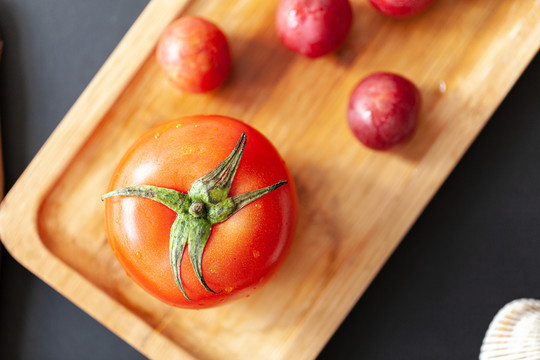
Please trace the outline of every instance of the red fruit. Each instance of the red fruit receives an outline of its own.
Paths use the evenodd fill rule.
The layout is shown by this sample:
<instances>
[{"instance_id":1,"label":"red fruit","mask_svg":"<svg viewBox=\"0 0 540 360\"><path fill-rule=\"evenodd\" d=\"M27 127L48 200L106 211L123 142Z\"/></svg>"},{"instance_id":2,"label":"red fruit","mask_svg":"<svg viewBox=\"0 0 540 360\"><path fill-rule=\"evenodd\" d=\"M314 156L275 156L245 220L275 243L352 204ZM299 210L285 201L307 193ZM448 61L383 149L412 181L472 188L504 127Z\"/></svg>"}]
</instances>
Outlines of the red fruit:
<instances>
[{"instance_id":1,"label":"red fruit","mask_svg":"<svg viewBox=\"0 0 540 360\"><path fill-rule=\"evenodd\" d=\"M413 83L400 75L389 73L374 73L361 80L351 94L348 107L347 117L350 128L354 135L365 145L376 150L385 150L400 142L404 141L414 132L421 103L421 96L419 91Z\"/></svg>"},{"instance_id":2,"label":"red fruit","mask_svg":"<svg viewBox=\"0 0 540 360\"><path fill-rule=\"evenodd\" d=\"M307 57L312 58L321 56L337 50L344 42L351 27L352 19L352 9L348 0L282 0L279 4L276 15L276 25L278 36L286 47Z\"/></svg>"},{"instance_id":3,"label":"red fruit","mask_svg":"<svg viewBox=\"0 0 540 360\"><path fill-rule=\"evenodd\" d=\"M157 58L158 62L171 81L181 90L194 93L206 92L215 89L225 81L230 71L231 62L228 44L226 37L216 25L204 19L195 17L183 17L171 24L163 34L157 46Z\"/></svg>"},{"instance_id":4,"label":"red fruit","mask_svg":"<svg viewBox=\"0 0 540 360\"><path fill-rule=\"evenodd\" d=\"M385 15L393 17L406 17L418 14L428 8L434 0L370 0L371 4L379 11Z\"/></svg>"},{"instance_id":5,"label":"red fruit","mask_svg":"<svg viewBox=\"0 0 540 360\"><path fill-rule=\"evenodd\" d=\"M129 148L113 173L105 200L105 221L109 242L116 257L128 275L148 293L169 304L179 307L197 309L210 307L248 296L269 281L283 264L292 246L297 221L298 201L293 179L282 158L270 142L258 131L242 122L228 117L212 115L200 115L180 118L161 124L145 133Z\"/></svg>"}]
</instances>

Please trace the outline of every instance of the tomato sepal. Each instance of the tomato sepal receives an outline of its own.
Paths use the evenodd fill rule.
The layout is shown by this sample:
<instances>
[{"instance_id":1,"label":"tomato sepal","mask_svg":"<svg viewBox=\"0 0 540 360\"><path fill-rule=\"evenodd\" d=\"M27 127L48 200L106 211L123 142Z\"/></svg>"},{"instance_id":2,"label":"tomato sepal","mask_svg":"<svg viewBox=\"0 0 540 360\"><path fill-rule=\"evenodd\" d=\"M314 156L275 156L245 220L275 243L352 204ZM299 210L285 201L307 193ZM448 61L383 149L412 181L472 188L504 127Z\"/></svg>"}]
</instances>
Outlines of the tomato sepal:
<instances>
[{"instance_id":1,"label":"tomato sepal","mask_svg":"<svg viewBox=\"0 0 540 360\"><path fill-rule=\"evenodd\" d=\"M135 185L112 191L106 194L102 195L101 200L111 197L118 196L132 196L150 199L166 206L177 213L180 213L186 211L191 203L185 194L175 190L166 188L148 185Z\"/></svg>"},{"instance_id":2,"label":"tomato sepal","mask_svg":"<svg viewBox=\"0 0 540 360\"><path fill-rule=\"evenodd\" d=\"M215 168L207 174L198 179L192 184L188 194L191 199L198 200L208 204L217 204L226 199L230 190L246 144L247 136L243 132L240 138L230 155Z\"/></svg>"},{"instance_id":3,"label":"tomato sepal","mask_svg":"<svg viewBox=\"0 0 540 360\"><path fill-rule=\"evenodd\" d=\"M171 227L169 247L169 254L170 264L175 282L187 300L191 301L185 290L181 279L180 266L187 240L185 228L189 220L185 214L178 214Z\"/></svg>"},{"instance_id":4,"label":"tomato sepal","mask_svg":"<svg viewBox=\"0 0 540 360\"><path fill-rule=\"evenodd\" d=\"M225 221L245 206L261 197L282 186L288 183L287 181L279 181L279 182L270 186L234 196L234 197L227 198L215 206L211 206L208 213L208 217L211 223L214 224Z\"/></svg>"},{"instance_id":5,"label":"tomato sepal","mask_svg":"<svg viewBox=\"0 0 540 360\"><path fill-rule=\"evenodd\" d=\"M188 239L188 252L191 263L195 273L200 283L206 290L215 294L221 293L213 290L207 285L203 276L202 269L202 258L203 252L209 238L211 231L211 224L207 219L201 218L193 218L188 221L186 230L183 236L187 235Z\"/></svg>"},{"instance_id":6,"label":"tomato sepal","mask_svg":"<svg viewBox=\"0 0 540 360\"><path fill-rule=\"evenodd\" d=\"M195 218L191 215L183 213L179 213L171 228L170 237L170 258L171 268L173 272L173 276L177 285L188 300L191 300L184 289L180 271L180 265L186 244L187 244L190 261L197 277L202 286L208 291L216 294L220 294L209 287L204 279L202 272L202 254L210 235L211 229L211 225L208 220L201 218Z\"/></svg>"}]
</instances>

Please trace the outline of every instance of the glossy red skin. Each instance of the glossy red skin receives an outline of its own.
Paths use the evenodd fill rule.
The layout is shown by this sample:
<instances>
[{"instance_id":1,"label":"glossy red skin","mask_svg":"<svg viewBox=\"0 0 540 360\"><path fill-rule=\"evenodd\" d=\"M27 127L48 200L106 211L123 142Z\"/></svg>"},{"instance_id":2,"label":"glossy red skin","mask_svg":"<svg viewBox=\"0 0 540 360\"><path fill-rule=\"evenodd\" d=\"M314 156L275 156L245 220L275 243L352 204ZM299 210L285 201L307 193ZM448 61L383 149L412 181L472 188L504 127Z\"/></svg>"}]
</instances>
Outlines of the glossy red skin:
<instances>
[{"instance_id":1,"label":"glossy red skin","mask_svg":"<svg viewBox=\"0 0 540 360\"><path fill-rule=\"evenodd\" d=\"M374 73L360 81L351 94L348 106L347 117L350 129L357 138L365 145L376 150L385 150L408 139L415 130L421 103L421 95L416 85L409 80L397 74L387 73Z\"/></svg>"},{"instance_id":2,"label":"glossy red skin","mask_svg":"<svg viewBox=\"0 0 540 360\"><path fill-rule=\"evenodd\" d=\"M433 2L435 0L370 0L370 3L379 11L383 14L388 16L395 17L399 18L412 16L420 13L427 9Z\"/></svg>"},{"instance_id":3,"label":"glossy red skin","mask_svg":"<svg viewBox=\"0 0 540 360\"><path fill-rule=\"evenodd\" d=\"M180 89L187 92L198 93L210 91L222 85L230 73L231 61L228 43L225 35L216 25L204 19L196 17L183 17L172 23L166 30L160 39L156 51L157 60L163 70L171 81Z\"/></svg>"},{"instance_id":4,"label":"glossy red skin","mask_svg":"<svg viewBox=\"0 0 540 360\"><path fill-rule=\"evenodd\" d=\"M333 52L343 45L350 30L352 21L352 9L348 0L282 0L279 4L276 15L276 27L279 38L286 47L309 58L315 58Z\"/></svg>"},{"instance_id":5,"label":"glossy red skin","mask_svg":"<svg viewBox=\"0 0 540 360\"><path fill-rule=\"evenodd\" d=\"M222 292L217 295L210 293L201 286L185 252L181 265L182 280L190 301L185 298L174 281L169 262L169 232L175 216L174 212L154 201L135 197L114 197L106 199L106 228L109 241L115 255L129 276L150 294L171 305L187 308L206 308L247 296L270 280L286 259L293 240L297 219L298 203L293 179L280 155L265 137L245 123L229 118L218 116L192 116L171 121L157 127L142 136L127 152L118 165L110 182L109 191L131 185L145 184L171 188L187 193L191 183L214 168L229 155L243 131L247 136L247 143L229 195L231 196L271 185L285 179L289 183L260 198L242 209L224 222L214 225L202 258L203 275L211 289Z\"/></svg>"}]
</instances>

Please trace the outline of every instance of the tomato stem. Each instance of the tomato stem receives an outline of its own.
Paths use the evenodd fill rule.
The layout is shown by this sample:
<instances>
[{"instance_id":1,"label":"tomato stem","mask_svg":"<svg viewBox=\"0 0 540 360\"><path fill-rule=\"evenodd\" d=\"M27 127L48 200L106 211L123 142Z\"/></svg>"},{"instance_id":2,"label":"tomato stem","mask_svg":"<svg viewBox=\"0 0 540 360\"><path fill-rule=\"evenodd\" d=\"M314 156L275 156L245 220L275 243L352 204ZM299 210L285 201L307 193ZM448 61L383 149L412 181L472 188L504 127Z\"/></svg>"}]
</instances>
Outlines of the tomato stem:
<instances>
[{"instance_id":1,"label":"tomato stem","mask_svg":"<svg viewBox=\"0 0 540 360\"><path fill-rule=\"evenodd\" d=\"M206 207L203 202L199 201L194 201L189 208L189 212L192 216L196 217L200 217L206 215Z\"/></svg>"},{"instance_id":2,"label":"tomato stem","mask_svg":"<svg viewBox=\"0 0 540 360\"><path fill-rule=\"evenodd\" d=\"M247 139L246 134L242 133L239 140L230 155L212 171L193 182L187 195L176 190L148 185L136 185L112 191L102 196L102 200L116 196L132 196L150 199L160 203L175 211L177 216L170 230L169 251L170 263L174 280L186 299L191 300L186 293L181 277L181 263L186 245L192 267L200 283L206 290L215 294L221 293L211 289L204 279L202 265L202 256L211 232L212 224L223 222L247 205L265 195L286 184L288 181L282 181L270 186L230 197L228 196L244 150Z\"/></svg>"}]
</instances>

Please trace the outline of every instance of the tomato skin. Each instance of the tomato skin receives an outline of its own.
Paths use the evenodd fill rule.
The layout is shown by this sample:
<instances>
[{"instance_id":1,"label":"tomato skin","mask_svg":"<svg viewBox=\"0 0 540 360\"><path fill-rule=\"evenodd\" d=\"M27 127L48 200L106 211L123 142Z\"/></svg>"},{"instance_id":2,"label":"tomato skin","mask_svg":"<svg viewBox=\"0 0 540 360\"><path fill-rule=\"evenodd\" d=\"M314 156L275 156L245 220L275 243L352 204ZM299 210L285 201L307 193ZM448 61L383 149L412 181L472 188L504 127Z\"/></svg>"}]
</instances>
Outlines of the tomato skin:
<instances>
[{"instance_id":1,"label":"tomato skin","mask_svg":"<svg viewBox=\"0 0 540 360\"><path fill-rule=\"evenodd\" d=\"M200 93L210 91L222 85L230 73L231 61L227 39L223 32L214 24L204 19L190 16L178 19L169 26L161 37L156 50L157 60L163 70L171 81L181 90L193 93Z\"/></svg>"},{"instance_id":2,"label":"tomato skin","mask_svg":"<svg viewBox=\"0 0 540 360\"><path fill-rule=\"evenodd\" d=\"M271 185L281 180L288 180L288 184L256 200L225 221L214 225L203 255L202 267L205 280L212 289L221 293L216 295L204 289L197 279L186 252L181 263L182 281L191 301L186 299L174 281L169 262L169 233L176 214L165 206L151 200L133 197L114 197L106 199L106 226L109 242L115 255L129 276L149 293L167 303L175 306L189 308L204 308L213 306L241 297L247 296L267 282L279 269L288 255L294 236L297 221L298 201L293 179L285 164L272 144L260 133L246 124L230 118L218 116L191 116L170 121L154 128L141 137L127 152L118 165L109 183L109 191L132 185L144 184L170 188L187 193L192 182L209 172L227 157L243 131L247 136L247 143L229 195L231 196Z\"/></svg>"},{"instance_id":3,"label":"tomato skin","mask_svg":"<svg viewBox=\"0 0 540 360\"><path fill-rule=\"evenodd\" d=\"M427 9L433 2L435 0L370 0L370 3L380 12L385 15L393 17L400 18L412 16L420 13Z\"/></svg>"},{"instance_id":4,"label":"tomato skin","mask_svg":"<svg viewBox=\"0 0 540 360\"><path fill-rule=\"evenodd\" d=\"M276 27L279 38L286 47L309 58L314 58L322 56L338 49L344 42L350 30L352 22L352 9L348 0L281 0L276 13Z\"/></svg>"}]
</instances>

